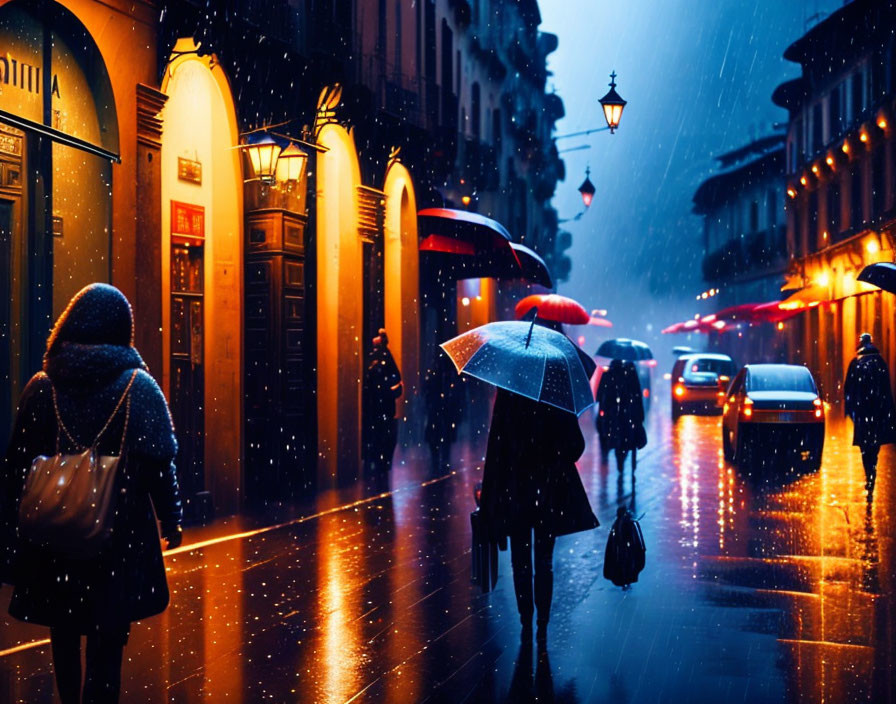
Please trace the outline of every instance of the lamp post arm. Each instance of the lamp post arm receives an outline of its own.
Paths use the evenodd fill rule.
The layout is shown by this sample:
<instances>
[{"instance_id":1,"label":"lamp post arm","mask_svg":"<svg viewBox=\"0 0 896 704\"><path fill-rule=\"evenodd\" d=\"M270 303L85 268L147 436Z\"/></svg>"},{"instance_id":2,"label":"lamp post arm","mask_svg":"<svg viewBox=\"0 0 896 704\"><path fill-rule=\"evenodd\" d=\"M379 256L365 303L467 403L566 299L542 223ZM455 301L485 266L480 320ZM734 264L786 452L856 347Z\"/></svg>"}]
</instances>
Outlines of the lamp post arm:
<instances>
[{"instance_id":1,"label":"lamp post arm","mask_svg":"<svg viewBox=\"0 0 896 704\"><path fill-rule=\"evenodd\" d=\"M606 131L611 128L608 126L603 126L603 127L586 130L568 134L555 136L553 138L554 141L580 136L583 136L602 131Z\"/></svg>"}]
</instances>

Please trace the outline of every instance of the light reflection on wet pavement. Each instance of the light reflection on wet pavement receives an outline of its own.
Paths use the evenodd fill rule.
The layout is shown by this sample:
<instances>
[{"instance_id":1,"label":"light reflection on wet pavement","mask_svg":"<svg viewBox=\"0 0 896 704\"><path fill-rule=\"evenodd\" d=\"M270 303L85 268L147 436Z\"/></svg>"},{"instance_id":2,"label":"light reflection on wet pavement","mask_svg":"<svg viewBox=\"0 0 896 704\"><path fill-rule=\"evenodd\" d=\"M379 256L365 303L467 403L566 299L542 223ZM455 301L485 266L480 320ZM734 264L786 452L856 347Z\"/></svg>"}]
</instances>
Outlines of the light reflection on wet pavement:
<instances>
[{"instance_id":1,"label":"light reflection on wet pavement","mask_svg":"<svg viewBox=\"0 0 896 704\"><path fill-rule=\"evenodd\" d=\"M498 588L485 596L470 585L469 522L473 485L481 476L481 459L468 447L459 449L451 476L430 478L425 460L410 458L387 478L321 496L307 518L254 534L244 518L187 533L187 543L247 533L167 557L173 604L165 614L135 626L125 656L123 702L477 702L754 702L896 702L893 533L894 457L889 447L883 451L873 512L867 518L860 454L846 442L846 425L831 426L822 471L774 487L751 484L720 459L719 418L685 417L672 427L663 403L651 412L650 443L638 461L637 482L600 462L589 415L582 418L589 446L578 467L603 527L589 533L559 538L555 554L555 592L547 655L521 645L507 554L503 554ZM5 613L10 589L0 591L0 652L25 644L20 652L0 654L0 702L53 702L53 685L48 646L27 644L47 637L46 630L13 622ZM648 547L647 567L632 591L623 592L602 578L603 551L609 526L619 504L630 505L640 516Z\"/></svg>"}]
</instances>

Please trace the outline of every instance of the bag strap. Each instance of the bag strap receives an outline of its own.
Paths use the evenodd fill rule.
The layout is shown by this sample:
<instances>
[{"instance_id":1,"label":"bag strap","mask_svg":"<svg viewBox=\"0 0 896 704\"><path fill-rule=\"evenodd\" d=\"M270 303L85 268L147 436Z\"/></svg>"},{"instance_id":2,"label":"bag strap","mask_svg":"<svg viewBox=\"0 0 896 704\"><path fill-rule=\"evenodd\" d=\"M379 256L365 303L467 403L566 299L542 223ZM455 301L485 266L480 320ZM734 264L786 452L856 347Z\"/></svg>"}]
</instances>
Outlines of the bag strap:
<instances>
[{"instance_id":1,"label":"bag strap","mask_svg":"<svg viewBox=\"0 0 896 704\"><path fill-rule=\"evenodd\" d=\"M55 385L51 385L54 410L58 424L72 445L82 450L96 447L101 437L105 432L117 414L125 400L127 399L124 431L122 437L122 451L124 446L124 436L126 432L130 411L130 401L129 394L130 390L139 370L135 368L122 395L119 399L113 411L99 432L90 446L84 446L80 445L67 428L63 422L59 410Z\"/></svg>"}]
</instances>

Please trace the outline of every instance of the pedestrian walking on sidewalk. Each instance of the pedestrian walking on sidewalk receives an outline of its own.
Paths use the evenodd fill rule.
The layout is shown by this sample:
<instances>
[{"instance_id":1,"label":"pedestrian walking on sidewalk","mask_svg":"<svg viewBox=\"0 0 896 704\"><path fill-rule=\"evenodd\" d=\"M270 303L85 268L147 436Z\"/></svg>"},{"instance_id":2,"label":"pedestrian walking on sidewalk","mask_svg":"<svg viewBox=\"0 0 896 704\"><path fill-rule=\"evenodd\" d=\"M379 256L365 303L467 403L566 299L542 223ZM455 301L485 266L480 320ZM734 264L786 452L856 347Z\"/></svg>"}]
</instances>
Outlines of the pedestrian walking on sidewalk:
<instances>
[{"instance_id":1,"label":"pedestrian walking on sidewalk","mask_svg":"<svg viewBox=\"0 0 896 704\"><path fill-rule=\"evenodd\" d=\"M492 539L498 543L509 537L515 591L524 640L531 638L533 617L537 611L537 638L540 644L545 642L553 591L553 553L556 537L597 527L598 522L592 511L575 465L585 448L585 443L575 414L499 388L496 396L487 446L481 497L481 509L483 522Z\"/></svg>"},{"instance_id":2,"label":"pedestrian walking on sidewalk","mask_svg":"<svg viewBox=\"0 0 896 704\"><path fill-rule=\"evenodd\" d=\"M401 373L388 346L388 337L385 329L379 328L378 336L373 339L373 351L365 376L364 394L365 402L365 420L363 429L365 437L365 462L372 468L390 469L397 439L396 402L403 392Z\"/></svg>"},{"instance_id":3,"label":"pedestrian walking on sidewalk","mask_svg":"<svg viewBox=\"0 0 896 704\"><path fill-rule=\"evenodd\" d=\"M896 408L893 397L889 371L885 361L872 341L871 335L865 332L860 338L856 356L850 363L844 385L844 400L845 414L852 419L854 427L853 444L860 448L866 479L867 500L870 507L873 496L879 450L882 445L896 442Z\"/></svg>"},{"instance_id":4,"label":"pedestrian walking on sidewalk","mask_svg":"<svg viewBox=\"0 0 896 704\"><path fill-rule=\"evenodd\" d=\"M13 434L3 462L0 550L0 579L15 586L8 612L21 621L49 626L56 682L62 703L118 702L123 651L132 622L160 613L167 607L169 596L156 517L170 549L181 543L182 510L174 467L176 443L166 401L133 345L134 326L131 306L118 288L94 283L77 293L56 323L49 338L42 370L29 381L20 398ZM67 505L65 515L50 518L39 510L29 511L42 470L56 470L60 478L53 486L68 478L72 486L89 476L99 476L98 467L112 477L105 519L109 528L97 537L59 530L62 520L73 521L92 507L89 500ZM81 637L86 635L86 665L82 695ZM74 462L78 474L64 475ZM56 536L38 540L35 535Z\"/></svg>"},{"instance_id":5,"label":"pedestrian walking on sidewalk","mask_svg":"<svg viewBox=\"0 0 896 704\"><path fill-rule=\"evenodd\" d=\"M605 458L611 449L615 451L619 472L623 470L625 458L631 451L633 472L637 463L637 450L643 448L647 442L644 426L645 415L640 384L634 362L614 358L601 376L596 395L597 407L596 426L602 454Z\"/></svg>"}]
</instances>

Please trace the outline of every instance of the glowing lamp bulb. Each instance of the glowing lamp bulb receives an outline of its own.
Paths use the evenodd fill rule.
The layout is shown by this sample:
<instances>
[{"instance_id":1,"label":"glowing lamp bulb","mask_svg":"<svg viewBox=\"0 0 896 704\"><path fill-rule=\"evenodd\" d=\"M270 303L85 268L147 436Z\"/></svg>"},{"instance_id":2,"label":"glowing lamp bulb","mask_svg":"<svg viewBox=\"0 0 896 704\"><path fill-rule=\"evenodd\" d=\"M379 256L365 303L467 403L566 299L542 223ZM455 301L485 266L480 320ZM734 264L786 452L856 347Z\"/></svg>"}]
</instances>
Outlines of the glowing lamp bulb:
<instances>
[{"instance_id":1,"label":"glowing lamp bulb","mask_svg":"<svg viewBox=\"0 0 896 704\"><path fill-rule=\"evenodd\" d=\"M849 154L850 148L850 147L848 142L844 142L842 146L841 145L841 149L845 154Z\"/></svg>"},{"instance_id":2,"label":"glowing lamp bulb","mask_svg":"<svg viewBox=\"0 0 896 704\"><path fill-rule=\"evenodd\" d=\"M469 205L471 201L471 197L468 195L463 195L461 199L463 204L466 205L464 206Z\"/></svg>"},{"instance_id":3,"label":"glowing lamp bulb","mask_svg":"<svg viewBox=\"0 0 896 704\"><path fill-rule=\"evenodd\" d=\"M860 134L860 141L864 143L867 143L868 139L868 135L865 131Z\"/></svg>"},{"instance_id":4,"label":"glowing lamp bulb","mask_svg":"<svg viewBox=\"0 0 896 704\"><path fill-rule=\"evenodd\" d=\"M883 130L887 128L887 123L885 119L884 118L880 118L877 123L878 127Z\"/></svg>"},{"instance_id":5,"label":"glowing lamp bulb","mask_svg":"<svg viewBox=\"0 0 896 704\"><path fill-rule=\"evenodd\" d=\"M870 240L866 245L866 250L869 254L873 255L878 253L880 248L878 242L875 240Z\"/></svg>"},{"instance_id":6,"label":"glowing lamp bulb","mask_svg":"<svg viewBox=\"0 0 896 704\"><path fill-rule=\"evenodd\" d=\"M801 176L800 181L800 183L804 186L806 186L808 182L806 176Z\"/></svg>"},{"instance_id":7,"label":"glowing lamp bulb","mask_svg":"<svg viewBox=\"0 0 896 704\"><path fill-rule=\"evenodd\" d=\"M829 167L833 167L834 163L834 161L833 157L829 155L826 159L826 162Z\"/></svg>"},{"instance_id":8,"label":"glowing lamp bulb","mask_svg":"<svg viewBox=\"0 0 896 704\"><path fill-rule=\"evenodd\" d=\"M811 168L812 172L817 175L819 172L819 168L817 164L813 164Z\"/></svg>"}]
</instances>

